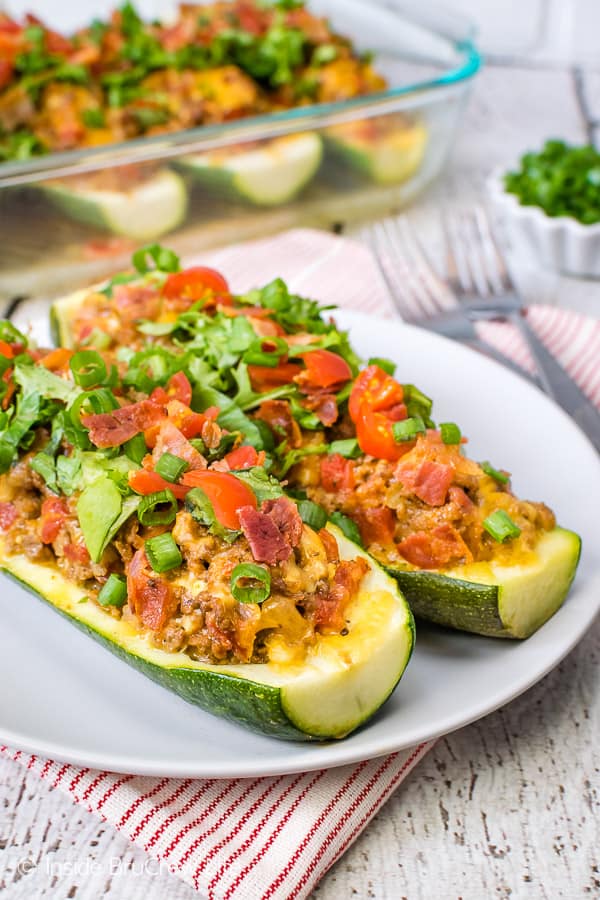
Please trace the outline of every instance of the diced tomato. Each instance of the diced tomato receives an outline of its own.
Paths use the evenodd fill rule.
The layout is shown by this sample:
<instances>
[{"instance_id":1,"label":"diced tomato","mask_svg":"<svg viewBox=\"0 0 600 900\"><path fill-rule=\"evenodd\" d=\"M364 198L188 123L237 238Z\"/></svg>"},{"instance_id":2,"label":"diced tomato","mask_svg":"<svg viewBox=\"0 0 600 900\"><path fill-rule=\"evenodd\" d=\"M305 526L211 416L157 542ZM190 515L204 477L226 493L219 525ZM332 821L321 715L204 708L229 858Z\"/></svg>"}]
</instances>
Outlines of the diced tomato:
<instances>
[{"instance_id":1,"label":"diced tomato","mask_svg":"<svg viewBox=\"0 0 600 900\"><path fill-rule=\"evenodd\" d=\"M0 354L6 358L10 359L14 358L14 350L10 344L0 339Z\"/></svg>"},{"instance_id":2,"label":"diced tomato","mask_svg":"<svg viewBox=\"0 0 600 900\"><path fill-rule=\"evenodd\" d=\"M73 355L73 351L65 348L57 348L44 355L39 361L43 366L51 371L57 372L66 369Z\"/></svg>"},{"instance_id":3,"label":"diced tomato","mask_svg":"<svg viewBox=\"0 0 600 900\"><path fill-rule=\"evenodd\" d=\"M52 543L57 537L68 514L68 507L65 499L57 497L48 497L43 501L41 509L40 530L40 538L43 543L48 544Z\"/></svg>"},{"instance_id":4,"label":"diced tomato","mask_svg":"<svg viewBox=\"0 0 600 900\"><path fill-rule=\"evenodd\" d=\"M155 388L150 395L150 399L154 402L165 405L171 400L176 400L188 407L189 407L192 399L192 388L188 378L183 371L175 372L168 382L166 388L159 386Z\"/></svg>"},{"instance_id":5,"label":"diced tomato","mask_svg":"<svg viewBox=\"0 0 600 900\"><path fill-rule=\"evenodd\" d=\"M175 399L189 407L192 399L192 387L188 378L184 372L180 371L172 375L167 385L167 394L170 399Z\"/></svg>"},{"instance_id":6,"label":"diced tomato","mask_svg":"<svg viewBox=\"0 0 600 900\"><path fill-rule=\"evenodd\" d=\"M447 495L454 476L454 470L451 466L429 460L424 460L416 466L410 463L402 464L397 468L395 474L405 487L421 500L431 506L442 506L446 501Z\"/></svg>"},{"instance_id":7,"label":"diced tomato","mask_svg":"<svg viewBox=\"0 0 600 900\"><path fill-rule=\"evenodd\" d=\"M353 385L349 400L349 412L356 429L358 443L362 451L376 458L392 461L396 461L414 446L414 442L396 442L393 432L393 423L407 417L407 411L403 401L403 390L402 385L376 365L371 365L361 372Z\"/></svg>"},{"instance_id":8,"label":"diced tomato","mask_svg":"<svg viewBox=\"0 0 600 900\"><path fill-rule=\"evenodd\" d=\"M330 388L336 385L341 386L351 379L352 373L349 365L341 356L328 350L319 349L303 352L302 356L306 369L295 379L301 388L307 392L315 389Z\"/></svg>"},{"instance_id":9,"label":"diced tomato","mask_svg":"<svg viewBox=\"0 0 600 900\"><path fill-rule=\"evenodd\" d=\"M237 531L240 527L238 510L243 507L250 506L256 508L257 504L256 497L250 488L232 474L204 469L185 472L182 477L182 482L188 487L197 487L202 489L212 504L217 520L225 527Z\"/></svg>"},{"instance_id":10,"label":"diced tomato","mask_svg":"<svg viewBox=\"0 0 600 900\"><path fill-rule=\"evenodd\" d=\"M169 419L181 432L186 438L190 439L200 435L205 424L209 417L206 413L199 413L192 411L189 407L174 398L167 403L167 412Z\"/></svg>"},{"instance_id":11,"label":"diced tomato","mask_svg":"<svg viewBox=\"0 0 600 900\"><path fill-rule=\"evenodd\" d=\"M321 460L320 467L320 479L322 487L329 492L337 492L343 490L351 490L354 486L355 482L354 475L354 467L352 461L341 456L340 454L335 453L324 456Z\"/></svg>"},{"instance_id":12,"label":"diced tomato","mask_svg":"<svg viewBox=\"0 0 600 900\"><path fill-rule=\"evenodd\" d=\"M224 458L231 469L245 469L263 464L265 456L264 451L258 453L254 447L248 445L238 447L227 454Z\"/></svg>"},{"instance_id":13,"label":"diced tomato","mask_svg":"<svg viewBox=\"0 0 600 900\"><path fill-rule=\"evenodd\" d=\"M353 516L358 524L363 541L366 547L374 543L384 545L393 543L394 537L394 515L391 509L387 507L360 509Z\"/></svg>"},{"instance_id":14,"label":"diced tomato","mask_svg":"<svg viewBox=\"0 0 600 900\"><path fill-rule=\"evenodd\" d=\"M398 551L409 563L423 569L435 569L447 566L451 563L468 562L472 560L472 555L458 532L452 525L444 524L434 528L431 532L420 531L410 535L398 544Z\"/></svg>"},{"instance_id":15,"label":"diced tomato","mask_svg":"<svg viewBox=\"0 0 600 900\"><path fill-rule=\"evenodd\" d=\"M176 609L177 605L177 599L172 590L170 584L152 569L149 563L144 548L135 553L129 565L127 576L127 595L129 606L147 628L157 631L163 628Z\"/></svg>"},{"instance_id":16,"label":"diced tomato","mask_svg":"<svg viewBox=\"0 0 600 900\"><path fill-rule=\"evenodd\" d=\"M353 386L349 400L349 413L354 422L359 415L362 406L366 405L373 411L389 410L396 405L403 403L403 386L377 365L371 365L358 374Z\"/></svg>"},{"instance_id":17,"label":"diced tomato","mask_svg":"<svg viewBox=\"0 0 600 900\"><path fill-rule=\"evenodd\" d=\"M294 378L302 372L302 367L298 364L286 362L274 367L255 365L248 365L248 373L254 390L260 392L268 391L273 388L285 385L293 382Z\"/></svg>"},{"instance_id":18,"label":"diced tomato","mask_svg":"<svg viewBox=\"0 0 600 900\"><path fill-rule=\"evenodd\" d=\"M144 469L129 471L128 482L131 488L137 493L142 495L146 495L158 492L164 490L170 490L177 499L183 500L190 489L190 487L184 485L172 483L161 477L158 473Z\"/></svg>"},{"instance_id":19,"label":"diced tomato","mask_svg":"<svg viewBox=\"0 0 600 900\"><path fill-rule=\"evenodd\" d=\"M186 307L200 300L210 297L217 303L221 305L227 305L232 302L229 298L229 287L224 277L214 269L202 266L197 266L169 275L163 286L162 293L164 297L171 301L184 300Z\"/></svg>"},{"instance_id":20,"label":"diced tomato","mask_svg":"<svg viewBox=\"0 0 600 900\"><path fill-rule=\"evenodd\" d=\"M69 543L65 545L63 550L64 556L72 562L78 564L85 565L90 561L90 557L86 547L83 543Z\"/></svg>"},{"instance_id":21,"label":"diced tomato","mask_svg":"<svg viewBox=\"0 0 600 900\"><path fill-rule=\"evenodd\" d=\"M11 528L18 516L17 510L13 503L9 502L0 502L0 529L5 531Z\"/></svg>"}]
</instances>

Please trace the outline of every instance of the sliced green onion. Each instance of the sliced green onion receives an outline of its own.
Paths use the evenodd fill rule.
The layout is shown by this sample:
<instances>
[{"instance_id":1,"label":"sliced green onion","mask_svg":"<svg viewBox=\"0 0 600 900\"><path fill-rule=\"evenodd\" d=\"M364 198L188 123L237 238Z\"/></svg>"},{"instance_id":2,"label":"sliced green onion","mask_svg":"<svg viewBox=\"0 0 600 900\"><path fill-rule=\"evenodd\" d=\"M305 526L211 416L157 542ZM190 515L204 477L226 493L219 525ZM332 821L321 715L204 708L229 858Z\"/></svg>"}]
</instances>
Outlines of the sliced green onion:
<instances>
[{"instance_id":1,"label":"sliced green onion","mask_svg":"<svg viewBox=\"0 0 600 900\"><path fill-rule=\"evenodd\" d=\"M145 441L143 434L139 433L129 440L123 445L123 448L127 457L139 465L142 461L144 457L148 452L148 448Z\"/></svg>"},{"instance_id":2,"label":"sliced green onion","mask_svg":"<svg viewBox=\"0 0 600 900\"><path fill-rule=\"evenodd\" d=\"M86 430L81 421L83 415L106 413L116 409L119 405L112 392L105 388L100 388L87 392L83 392L76 398L68 409L68 413L72 424L75 430L80 433L86 434Z\"/></svg>"},{"instance_id":3,"label":"sliced green onion","mask_svg":"<svg viewBox=\"0 0 600 900\"><path fill-rule=\"evenodd\" d=\"M93 350L82 350L75 353L70 361L70 367L76 384L84 388L88 388L102 383L107 375L107 370L106 365L100 354Z\"/></svg>"},{"instance_id":4,"label":"sliced green onion","mask_svg":"<svg viewBox=\"0 0 600 900\"><path fill-rule=\"evenodd\" d=\"M493 478L500 483L506 484L510 481L510 476L501 471L498 470L491 465L488 461L480 462L481 469L489 476Z\"/></svg>"},{"instance_id":5,"label":"sliced green onion","mask_svg":"<svg viewBox=\"0 0 600 900\"><path fill-rule=\"evenodd\" d=\"M521 530L513 521L505 511L500 509L495 511L486 518L483 522L483 526L496 541L502 542L510 538L516 538L521 534Z\"/></svg>"},{"instance_id":6,"label":"sliced green onion","mask_svg":"<svg viewBox=\"0 0 600 900\"><path fill-rule=\"evenodd\" d=\"M125 579L121 576L112 573L109 577L98 594L98 603L102 606L112 606L120 608L125 604L127 596L127 588Z\"/></svg>"},{"instance_id":7,"label":"sliced green onion","mask_svg":"<svg viewBox=\"0 0 600 900\"><path fill-rule=\"evenodd\" d=\"M303 522L310 527L318 531L326 525L328 516L323 507L309 500L304 499L297 502L298 511Z\"/></svg>"},{"instance_id":8,"label":"sliced green onion","mask_svg":"<svg viewBox=\"0 0 600 900\"><path fill-rule=\"evenodd\" d=\"M336 453L346 458L353 459L358 458L362 453L356 439L352 438L348 439L333 441L329 446L329 453L331 454Z\"/></svg>"},{"instance_id":9,"label":"sliced green onion","mask_svg":"<svg viewBox=\"0 0 600 900\"><path fill-rule=\"evenodd\" d=\"M431 418L431 414L433 402L429 397L422 392L414 384L403 384L404 403L406 404L408 415L410 417L420 416L428 427L433 427L433 422Z\"/></svg>"},{"instance_id":10,"label":"sliced green onion","mask_svg":"<svg viewBox=\"0 0 600 900\"><path fill-rule=\"evenodd\" d=\"M350 518L338 511L335 511L329 516L329 520L340 529L347 538L362 547L363 543L359 528L355 522Z\"/></svg>"},{"instance_id":11,"label":"sliced green onion","mask_svg":"<svg viewBox=\"0 0 600 900\"><path fill-rule=\"evenodd\" d=\"M459 444L461 443L462 435L459 426L451 422L446 423L440 423L439 428L443 444L452 445Z\"/></svg>"},{"instance_id":12,"label":"sliced green onion","mask_svg":"<svg viewBox=\"0 0 600 900\"><path fill-rule=\"evenodd\" d=\"M181 565L183 560L181 553L171 533L167 532L149 539L145 543L145 551L149 562L153 570L158 573L166 572Z\"/></svg>"},{"instance_id":13,"label":"sliced green onion","mask_svg":"<svg viewBox=\"0 0 600 900\"><path fill-rule=\"evenodd\" d=\"M143 497L138 507L137 512L139 520L142 525L149 526L173 523L175 519L178 507L176 498L170 490L166 489Z\"/></svg>"},{"instance_id":14,"label":"sliced green onion","mask_svg":"<svg viewBox=\"0 0 600 900\"><path fill-rule=\"evenodd\" d=\"M248 364L272 367L276 367L279 363L282 356L288 352L288 346L286 341L279 337L275 337L261 338L251 344L244 354L242 359L244 363Z\"/></svg>"},{"instance_id":15,"label":"sliced green onion","mask_svg":"<svg viewBox=\"0 0 600 900\"><path fill-rule=\"evenodd\" d=\"M414 440L418 434L423 434L426 430L423 420L419 415L400 421L393 423L393 431L394 439L400 443Z\"/></svg>"},{"instance_id":16,"label":"sliced green onion","mask_svg":"<svg viewBox=\"0 0 600 900\"><path fill-rule=\"evenodd\" d=\"M147 261L148 255L154 263L154 267L158 270L171 273L179 271L180 267L179 257L172 251L157 244L143 246L132 255L132 261L135 268L140 274L145 274L153 268Z\"/></svg>"},{"instance_id":17,"label":"sliced green onion","mask_svg":"<svg viewBox=\"0 0 600 900\"><path fill-rule=\"evenodd\" d=\"M107 333L96 327L91 332L87 338L83 341L81 343L87 346L91 346L99 350L103 350L108 348L112 339Z\"/></svg>"},{"instance_id":18,"label":"sliced green onion","mask_svg":"<svg viewBox=\"0 0 600 900\"><path fill-rule=\"evenodd\" d=\"M271 576L267 569L257 564L245 563L236 566L232 571L230 583L231 594L237 602L242 603L260 604L269 597L271 590Z\"/></svg>"},{"instance_id":19,"label":"sliced green onion","mask_svg":"<svg viewBox=\"0 0 600 900\"><path fill-rule=\"evenodd\" d=\"M183 473L189 468L189 464L184 460L179 457L168 452L164 452L159 459L155 467L155 471L166 480L173 483L177 482Z\"/></svg>"},{"instance_id":20,"label":"sliced green onion","mask_svg":"<svg viewBox=\"0 0 600 900\"><path fill-rule=\"evenodd\" d=\"M376 365L389 375L394 376L396 369L396 364L392 361L386 358L376 357L371 357L368 361L368 365Z\"/></svg>"}]
</instances>

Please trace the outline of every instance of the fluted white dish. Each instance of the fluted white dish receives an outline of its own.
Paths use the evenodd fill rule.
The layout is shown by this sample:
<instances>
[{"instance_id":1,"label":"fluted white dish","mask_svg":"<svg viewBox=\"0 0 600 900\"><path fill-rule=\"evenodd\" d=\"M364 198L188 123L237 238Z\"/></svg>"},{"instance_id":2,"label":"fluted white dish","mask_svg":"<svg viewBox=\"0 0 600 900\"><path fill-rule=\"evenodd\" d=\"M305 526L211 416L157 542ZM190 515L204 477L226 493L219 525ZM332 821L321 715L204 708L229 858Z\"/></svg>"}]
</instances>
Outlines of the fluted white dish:
<instances>
[{"instance_id":1,"label":"fluted white dish","mask_svg":"<svg viewBox=\"0 0 600 900\"><path fill-rule=\"evenodd\" d=\"M546 214L540 207L522 205L516 196L505 189L503 179L506 169L497 169L488 180L488 190L495 212L504 223L512 239L530 250L541 264L553 270L574 276L600 278L600 223L584 225L572 217L566 216L553 217Z\"/></svg>"}]
</instances>

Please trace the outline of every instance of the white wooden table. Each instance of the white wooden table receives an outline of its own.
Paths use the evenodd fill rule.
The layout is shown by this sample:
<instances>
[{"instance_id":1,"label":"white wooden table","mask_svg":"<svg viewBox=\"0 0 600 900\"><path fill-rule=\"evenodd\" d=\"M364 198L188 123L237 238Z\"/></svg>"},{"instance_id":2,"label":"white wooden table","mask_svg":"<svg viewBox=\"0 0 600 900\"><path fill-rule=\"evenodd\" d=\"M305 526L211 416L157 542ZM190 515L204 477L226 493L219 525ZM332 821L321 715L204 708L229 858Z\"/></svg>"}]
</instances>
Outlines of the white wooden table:
<instances>
[{"instance_id":1,"label":"white wooden table","mask_svg":"<svg viewBox=\"0 0 600 900\"><path fill-rule=\"evenodd\" d=\"M560 667L525 695L498 712L443 739L400 788L363 835L322 882L314 896L324 900L343 898L384 898L482 900L486 898L568 898L572 900L600 896L599 772L600 698L599 683L600 629L599 622ZM198 895L128 844L121 836L10 762L1 762L0 767L0 888L7 900L98 900L191 900ZM600 73L579 73L564 65L535 69L525 66L489 66L478 81L447 177L409 213L422 230L433 229L438 202L467 202L480 193L486 172L551 135L580 141L594 134L593 116L600 120ZM541 298L599 316L600 284L561 280L523 266L517 272L533 300ZM60 875L44 866L49 852L59 850ZM18 860L35 863L36 870L14 876Z\"/></svg>"}]
</instances>

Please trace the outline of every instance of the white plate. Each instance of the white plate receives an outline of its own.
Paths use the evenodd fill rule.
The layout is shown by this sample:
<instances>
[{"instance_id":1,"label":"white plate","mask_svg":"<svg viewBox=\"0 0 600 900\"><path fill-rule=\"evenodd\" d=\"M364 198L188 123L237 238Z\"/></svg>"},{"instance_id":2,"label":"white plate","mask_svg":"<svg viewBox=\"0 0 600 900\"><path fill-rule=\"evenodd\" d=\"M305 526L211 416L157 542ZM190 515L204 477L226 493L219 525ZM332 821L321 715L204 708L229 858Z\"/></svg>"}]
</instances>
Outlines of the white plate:
<instances>
[{"instance_id":1,"label":"white plate","mask_svg":"<svg viewBox=\"0 0 600 900\"><path fill-rule=\"evenodd\" d=\"M399 380L416 383L433 398L436 420L457 421L470 440L469 454L512 471L515 489L523 498L542 499L554 508L561 524L582 534L584 550L576 582L564 607L527 642L505 642L419 626L415 654L395 694L370 724L344 741L326 744L289 743L258 736L192 707L121 662L33 596L4 579L0 639L0 740L36 754L92 767L130 773L175 776L238 777L285 773L346 764L394 751L450 731L481 717L522 693L558 663L583 635L600 607L600 560L597 523L600 506L600 466L596 453L569 418L536 389L493 362L454 343L401 323L353 314L339 314L339 322L351 328L352 339L363 356L380 355L397 360Z\"/></svg>"}]
</instances>

